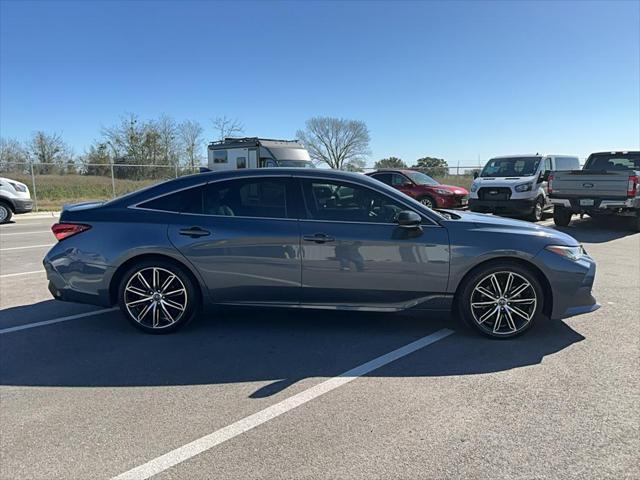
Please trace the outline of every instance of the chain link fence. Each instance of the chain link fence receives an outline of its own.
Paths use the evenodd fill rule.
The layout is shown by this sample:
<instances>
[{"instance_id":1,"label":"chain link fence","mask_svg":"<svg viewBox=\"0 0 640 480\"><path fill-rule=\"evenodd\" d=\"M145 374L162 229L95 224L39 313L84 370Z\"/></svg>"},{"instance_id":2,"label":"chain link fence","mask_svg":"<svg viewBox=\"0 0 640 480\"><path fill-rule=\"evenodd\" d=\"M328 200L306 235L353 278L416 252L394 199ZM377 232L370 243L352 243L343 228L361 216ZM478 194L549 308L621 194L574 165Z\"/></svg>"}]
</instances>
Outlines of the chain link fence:
<instances>
[{"instance_id":1,"label":"chain link fence","mask_svg":"<svg viewBox=\"0 0 640 480\"><path fill-rule=\"evenodd\" d=\"M0 165L0 176L24 183L29 187L34 204L34 211L56 211L66 204L97 200L107 200L159 182L199 172L200 165L193 166L138 164L70 164L35 163L4 163ZM469 188L473 179L473 172L481 169L481 165L472 165L470 161L466 166L461 164L451 167L422 168L418 170L434 178L444 184L449 184ZM373 168L367 168L366 172L373 171Z\"/></svg>"},{"instance_id":2,"label":"chain link fence","mask_svg":"<svg viewBox=\"0 0 640 480\"><path fill-rule=\"evenodd\" d=\"M21 182L29 187L34 204L34 211L57 211L65 204L96 200L108 200L132 191L163 181L198 172L199 166L189 167L173 165L109 164L65 164L35 163L5 163L0 166L0 176Z\"/></svg>"}]
</instances>

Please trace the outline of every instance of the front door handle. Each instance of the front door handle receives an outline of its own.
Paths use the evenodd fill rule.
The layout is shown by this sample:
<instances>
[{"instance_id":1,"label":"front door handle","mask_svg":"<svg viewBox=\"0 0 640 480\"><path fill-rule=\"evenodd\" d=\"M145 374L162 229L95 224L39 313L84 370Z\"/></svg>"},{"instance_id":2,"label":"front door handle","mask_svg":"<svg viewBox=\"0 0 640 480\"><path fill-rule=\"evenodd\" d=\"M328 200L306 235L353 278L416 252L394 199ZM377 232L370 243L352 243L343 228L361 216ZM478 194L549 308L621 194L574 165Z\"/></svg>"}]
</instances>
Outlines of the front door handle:
<instances>
[{"instance_id":1,"label":"front door handle","mask_svg":"<svg viewBox=\"0 0 640 480\"><path fill-rule=\"evenodd\" d=\"M328 242L332 242L336 240L335 239L323 233L315 233L317 234L303 236L304 241L311 241L320 244Z\"/></svg>"},{"instance_id":2,"label":"front door handle","mask_svg":"<svg viewBox=\"0 0 640 480\"><path fill-rule=\"evenodd\" d=\"M211 232L202 228L197 226L195 226L188 228L179 230L179 234L182 235L191 237L195 238L198 237L207 236L211 234Z\"/></svg>"}]
</instances>

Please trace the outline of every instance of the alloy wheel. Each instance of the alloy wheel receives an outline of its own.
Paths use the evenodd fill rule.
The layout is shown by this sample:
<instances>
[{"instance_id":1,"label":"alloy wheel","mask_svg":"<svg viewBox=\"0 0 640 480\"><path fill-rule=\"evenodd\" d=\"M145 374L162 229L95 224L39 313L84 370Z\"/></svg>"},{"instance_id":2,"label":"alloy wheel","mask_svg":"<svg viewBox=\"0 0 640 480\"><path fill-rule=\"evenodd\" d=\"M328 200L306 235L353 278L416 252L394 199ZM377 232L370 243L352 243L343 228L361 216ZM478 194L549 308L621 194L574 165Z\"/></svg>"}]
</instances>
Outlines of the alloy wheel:
<instances>
[{"instance_id":1,"label":"alloy wheel","mask_svg":"<svg viewBox=\"0 0 640 480\"><path fill-rule=\"evenodd\" d=\"M423 198L420 200L420 204L421 203L428 208L433 209L433 202L428 198Z\"/></svg>"},{"instance_id":2,"label":"alloy wheel","mask_svg":"<svg viewBox=\"0 0 640 480\"><path fill-rule=\"evenodd\" d=\"M542 203L538 201L535 205L535 209L534 213L536 222L537 221L541 221L543 218L543 207Z\"/></svg>"},{"instance_id":3,"label":"alloy wheel","mask_svg":"<svg viewBox=\"0 0 640 480\"><path fill-rule=\"evenodd\" d=\"M492 273L482 278L476 285L471 294L470 302L473 319L481 329L494 336L509 335L519 332L527 327L535 315L538 301L536 291L530 282L523 276L514 272L506 271Z\"/></svg>"},{"instance_id":4,"label":"alloy wheel","mask_svg":"<svg viewBox=\"0 0 640 480\"><path fill-rule=\"evenodd\" d=\"M162 329L173 325L180 320L185 313L188 303L187 288L177 275L166 269L158 267L146 267L131 275L124 289L124 302L127 311L133 320L143 326L154 329Z\"/></svg>"}]
</instances>

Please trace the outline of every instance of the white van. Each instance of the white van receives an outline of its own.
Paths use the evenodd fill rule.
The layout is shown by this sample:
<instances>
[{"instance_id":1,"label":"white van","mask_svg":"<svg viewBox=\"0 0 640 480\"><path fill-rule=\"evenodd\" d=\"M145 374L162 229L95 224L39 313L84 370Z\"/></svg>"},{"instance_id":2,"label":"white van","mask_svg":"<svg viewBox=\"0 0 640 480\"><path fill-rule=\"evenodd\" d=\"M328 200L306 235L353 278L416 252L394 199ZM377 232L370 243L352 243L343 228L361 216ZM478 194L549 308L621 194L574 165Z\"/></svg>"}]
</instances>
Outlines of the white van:
<instances>
[{"instance_id":1,"label":"white van","mask_svg":"<svg viewBox=\"0 0 640 480\"><path fill-rule=\"evenodd\" d=\"M480 173L474 174L475 178L470 190L469 207L471 211L478 212L523 216L532 221L538 221L542 219L544 210L552 207L549 200L547 190L547 178L551 171L579 169L579 160L578 156L560 155L515 155L496 157L489 160Z\"/></svg>"},{"instance_id":2,"label":"white van","mask_svg":"<svg viewBox=\"0 0 640 480\"><path fill-rule=\"evenodd\" d=\"M31 212L33 205L28 187L22 183L11 179L0 177L0 224L9 222L13 214L18 214Z\"/></svg>"}]
</instances>

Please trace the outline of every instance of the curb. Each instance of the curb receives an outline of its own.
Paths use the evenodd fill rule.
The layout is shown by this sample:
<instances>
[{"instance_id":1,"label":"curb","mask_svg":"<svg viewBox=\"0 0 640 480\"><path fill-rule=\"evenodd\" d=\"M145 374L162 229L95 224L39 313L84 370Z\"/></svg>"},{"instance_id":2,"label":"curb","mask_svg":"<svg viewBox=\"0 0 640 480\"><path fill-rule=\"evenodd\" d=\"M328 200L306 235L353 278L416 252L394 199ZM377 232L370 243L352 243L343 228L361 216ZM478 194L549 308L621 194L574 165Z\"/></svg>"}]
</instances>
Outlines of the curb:
<instances>
[{"instance_id":1,"label":"curb","mask_svg":"<svg viewBox=\"0 0 640 480\"><path fill-rule=\"evenodd\" d=\"M13 220L20 219L24 219L24 220L28 219L51 218L58 218L60 215L60 211L56 211L54 212L37 212L21 214L16 214Z\"/></svg>"}]
</instances>

